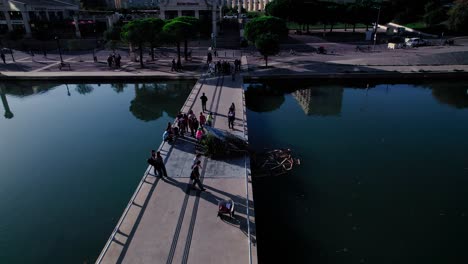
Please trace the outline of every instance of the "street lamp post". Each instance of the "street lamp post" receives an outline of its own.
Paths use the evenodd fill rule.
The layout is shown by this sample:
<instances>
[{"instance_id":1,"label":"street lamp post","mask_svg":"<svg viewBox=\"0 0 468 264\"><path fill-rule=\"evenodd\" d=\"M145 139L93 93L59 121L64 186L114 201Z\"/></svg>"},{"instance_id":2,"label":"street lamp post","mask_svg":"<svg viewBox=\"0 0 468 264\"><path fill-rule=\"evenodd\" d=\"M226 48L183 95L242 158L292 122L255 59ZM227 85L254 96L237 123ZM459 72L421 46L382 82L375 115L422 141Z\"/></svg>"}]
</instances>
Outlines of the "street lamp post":
<instances>
[{"instance_id":1,"label":"street lamp post","mask_svg":"<svg viewBox=\"0 0 468 264\"><path fill-rule=\"evenodd\" d=\"M216 44L217 28L217 23L216 14L217 8L216 1L218 0L212 0L212 50L213 52L216 48Z\"/></svg>"},{"instance_id":2,"label":"street lamp post","mask_svg":"<svg viewBox=\"0 0 468 264\"><path fill-rule=\"evenodd\" d=\"M377 22L376 20L374 35L374 41L373 48L375 51L376 42L377 38L377 34L379 21L380 18L381 6L379 6L378 11Z\"/></svg>"},{"instance_id":3,"label":"street lamp post","mask_svg":"<svg viewBox=\"0 0 468 264\"><path fill-rule=\"evenodd\" d=\"M57 45L60 57L61 64L62 62L63 64L63 60L61 50L59 38L57 35L55 38L56 42L57 40Z\"/></svg>"}]
</instances>

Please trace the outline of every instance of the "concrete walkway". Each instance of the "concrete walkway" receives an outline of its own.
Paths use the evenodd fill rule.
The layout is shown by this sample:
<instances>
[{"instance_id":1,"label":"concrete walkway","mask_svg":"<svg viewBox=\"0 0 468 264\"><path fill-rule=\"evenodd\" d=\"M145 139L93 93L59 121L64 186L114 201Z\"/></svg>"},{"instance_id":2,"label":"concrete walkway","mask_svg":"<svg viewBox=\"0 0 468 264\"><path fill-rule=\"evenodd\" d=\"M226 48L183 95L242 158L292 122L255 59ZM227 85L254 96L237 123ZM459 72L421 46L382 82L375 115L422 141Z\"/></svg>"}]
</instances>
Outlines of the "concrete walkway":
<instances>
[{"instance_id":1,"label":"concrete walkway","mask_svg":"<svg viewBox=\"0 0 468 264\"><path fill-rule=\"evenodd\" d=\"M173 144L162 143L160 149L165 159L169 179L161 179L154 176L152 168L148 167L138 188L96 263L257 263L254 210L251 184L248 179L250 165L248 157L226 160L214 160L204 157L202 161L203 170L201 174L206 191L191 190L189 177L195 152L194 140L187 136L186 139L179 139ZM208 98L207 108L215 114L214 127L228 131L227 118L228 109L233 101L236 106L236 116L235 129L230 131L247 139L245 104L241 78L237 76L236 80L232 81L230 76L219 77L202 77L195 86L181 110L186 113L190 108L198 115L201 111L200 95L204 92ZM218 203L219 199L232 199L236 204L236 215L234 219L222 219L217 217Z\"/></svg>"}]
</instances>

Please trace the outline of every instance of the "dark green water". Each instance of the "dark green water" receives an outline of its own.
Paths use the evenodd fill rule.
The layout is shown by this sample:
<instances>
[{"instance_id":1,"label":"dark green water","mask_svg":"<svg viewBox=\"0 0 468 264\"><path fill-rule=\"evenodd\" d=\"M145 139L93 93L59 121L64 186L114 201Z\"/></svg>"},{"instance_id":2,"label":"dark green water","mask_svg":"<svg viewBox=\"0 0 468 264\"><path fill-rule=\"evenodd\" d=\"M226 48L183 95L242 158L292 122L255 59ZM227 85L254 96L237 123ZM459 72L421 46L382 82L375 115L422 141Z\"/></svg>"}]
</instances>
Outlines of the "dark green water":
<instances>
[{"instance_id":1,"label":"dark green water","mask_svg":"<svg viewBox=\"0 0 468 264\"><path fill-rule=\"evenodd\" d=\"M0 84L0 94L5 110L0 118L0 263L76 263L93 262L101 251L143 174L150 149L159 146L166 123L172 121L184 102L194 84L190 82L162 82L153 84L75 85L66 85L25 83L17 84Z\"/></svg>"},{"instance_id":2,"label":"dark green water","mask_svg":"<svg viewBox=\"0 0 468 264\"><path fill-rule=\"evenodd\" d=\"M303 162L292 174L283 177L255 179L254 183L259 257L260 263L277 263L287 260L292 263L468 263L466 247L468 243L468 85L461 83L450 83L378 85L365 89L366 84L357 84L354 88L338 85L303 85L278 83L273 86L258 85L247 89L247 101L250 144L257 150L275 147L289 147ZM291 92L297 88L313 88ZM278 92L287 88L290 92Z\"/></svg>"}]
</instances>

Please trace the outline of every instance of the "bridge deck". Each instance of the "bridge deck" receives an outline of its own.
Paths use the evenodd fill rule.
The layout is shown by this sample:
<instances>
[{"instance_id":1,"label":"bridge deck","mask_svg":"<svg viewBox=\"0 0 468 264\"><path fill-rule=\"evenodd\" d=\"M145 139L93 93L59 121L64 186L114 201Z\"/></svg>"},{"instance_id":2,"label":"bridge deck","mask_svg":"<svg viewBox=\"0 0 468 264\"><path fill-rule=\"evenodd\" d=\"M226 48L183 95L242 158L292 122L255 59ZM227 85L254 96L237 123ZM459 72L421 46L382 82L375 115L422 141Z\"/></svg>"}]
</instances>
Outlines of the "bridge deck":
<instances>
[{"instance_id":1,"label":"bridge deck","mask_svg":"<svg viewBox=\"0 0 468 264\"><path fill-rule=\"evenodd\" d=\"M162 143L160 149L165 161L169 179L154 178L152 168L148 167L141 183L100 257L96 263L251 263L257 263L254 210L251 184L248 179L250 165L248 157L228 160L213 160L204 157L202 161L203 169L201 175L207 192L189 189L189 177L195 150L194 143L189 140L177 140L173 145ZM207 108L215 114L214 127L228 131L227 118L227 111L233 101L236 106L236 120L234 133L247 137L245 106L241 77L237 76L236 81L232 81L231 76L203 78L196 84L182 110L186 113L190 108L198 115L201 111L200 95L204 92L208 98ZM217 203L219 199L233 199L236 204L236 217L232 220L217 218Z\"/></svg>"}]
</instances>

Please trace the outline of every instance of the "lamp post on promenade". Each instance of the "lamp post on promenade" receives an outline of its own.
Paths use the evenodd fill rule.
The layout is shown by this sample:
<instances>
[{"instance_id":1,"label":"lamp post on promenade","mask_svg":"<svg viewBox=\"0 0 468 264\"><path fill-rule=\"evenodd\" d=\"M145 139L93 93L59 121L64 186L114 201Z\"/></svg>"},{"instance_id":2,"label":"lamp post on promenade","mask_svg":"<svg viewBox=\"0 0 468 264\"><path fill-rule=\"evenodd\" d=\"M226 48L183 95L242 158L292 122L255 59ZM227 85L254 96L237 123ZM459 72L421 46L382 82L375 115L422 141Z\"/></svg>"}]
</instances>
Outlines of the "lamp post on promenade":
<instances>
[{"instance_id":1,"label":"lamp post on promenade","mask_svg":"<svg viewBox=\"0 0 468 264\"><path fill-rule=\"evenodd\" d=\"M212 50L213 52L216 48L216 44L217 28L217 21L216 17L217 5L217 0L212 0L212 35L211 33L212 39Z\"/></svg>"},{"instance_id":2,"label":"lamp post on promenade","mask_svg":"<svg viewBox=\"0 0 468 264\"><path fill-rule=\"evenodd\" d=\"M377 35L379 20L380 18L381 6L379 6L378 11L377 21L376 21L375 25L374 36L374 40L373 49L375 50L376 43L377 39Z\"/></svg>"},{"instance_id":3,"label":"lamp post on promenade","mask_svg":"<svg viewBox=\"0 0 468 264\"><path fill-rule=\"evenodd\" d=\"M60 57L60 60L62 64L63 62L62 54L61 52L60 41L58 36L55 36L55 40L56 40L59 53Z\"/></svg>"}]
</instances>

